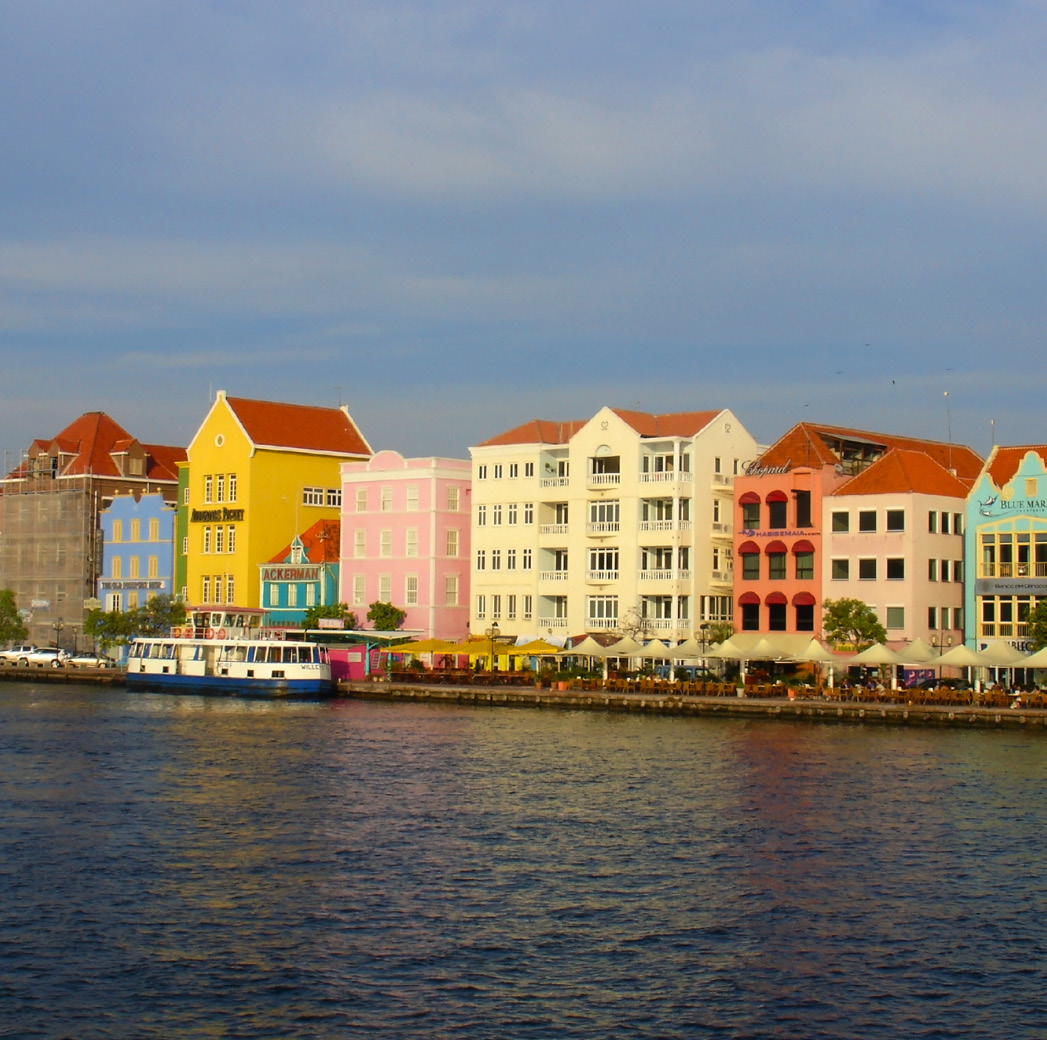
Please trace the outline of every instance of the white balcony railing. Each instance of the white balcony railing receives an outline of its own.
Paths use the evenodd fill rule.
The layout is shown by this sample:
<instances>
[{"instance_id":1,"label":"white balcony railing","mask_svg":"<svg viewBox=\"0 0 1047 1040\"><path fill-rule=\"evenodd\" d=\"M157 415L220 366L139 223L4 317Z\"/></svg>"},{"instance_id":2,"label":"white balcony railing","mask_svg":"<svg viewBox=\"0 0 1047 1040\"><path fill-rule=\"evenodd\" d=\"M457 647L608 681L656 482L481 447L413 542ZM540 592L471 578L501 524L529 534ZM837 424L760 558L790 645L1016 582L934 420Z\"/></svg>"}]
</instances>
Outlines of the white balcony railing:
<instances>
[{"instance_id":1,"label":"white balcony railing","mask_svg":"<svg viewBox=\"0 0 1047 1040\"><path fill-rule=\"evenodd\" d=\"M600 486L619 485L621 482L621 473L590 473L587 477L587 482L589 486Z\"/></svg>"},{"instance_id":2,"label":"white balcony railing","mask_svg":"<svg viewBox=\"0 0 1047 1040\"><path fill-rule=\"evenodd\" d=\"M610 582L619 580L620 571L616 570L589 570L586 574L586 580L590 582Z\"/></svg>"},{"instance_id":3,"label":"white balcony railing","mask_svg":"<svg viewBox=\"0 0 1047 1040\"><path fill-rule=\"evenodd\" d=\"M658 471L656 472L641 472L639 475L639 483L693 482L693 475L689 472L667 471Z\"/></svg>"},{"instance_id":4,"label":"white balcony railing","mask_svg":"<svg viewBox=\"0 0 1047 1040\"><path fill-rule=\"evenodd\" d=\"M693 573L687 569L660 568L650 568L646 569L641 569L638 573L639 581L646 581L657 580L666 581L689 581Z\"/></svg>"},{"instance_id":5,"label":"white balcony railing","mask_svg":"<svg viewBox=\"0 0 1047 1040\"><path fill-rule=\"evenodd\" d=\"M601 535L617 533L620 531L620 522L615 521L613 522L588 522L586 529L588 535Z\"/></svg>"},{"instance_id":6,"label":"white balcony railing","mask_svg":"<svg viewBox=\"0 0 1047 1040\"><path fill-rule=\"evenodd\" d=\"M568 626L568 619L556 617L540 617L536 620L538 625L547 629L566 629Z\"/></svg>"},{"instance_id":7,"label":"white balcony railing","mask_svg":"<svg viewBox=\"0 0 1047 1040\"><path fill-rule=\"evenodd\" d=\"M640 522L639 528L641 532L662 531L670 531L674 530L674 520L645 520Z\"/></svg>"},{"instance_id":8,"label":"white balcony railing","mask_svg":"<svg viewBox=\"0 0 1047 1040\"><path fill-rule=\"evenodd\" d=\"M550 487L565 487L569 486L569 477L555 476L557 477L544 477L540 479L539 486L543 488Z\"/></svg>"},{"instance_id":9,"label":"white balcony railing","mask_svg":"<svg viewBox=\"0 0 1047 1040\"><path fill-rule=\"evenodd\" d=\"M540 525L539 530L539 535L566 535L568 532L568 523L554 523L548 524Z\"/></svg>"},{"instance_id":10,"label":"white balcony railing","mask_svg":"<svg viewBox=\"0 0 1047 1040\"><path fill-rule=\"evenodd\" d=\"M541 570L539 573L539 581L559 581L564 582L568 580L569 571L565 570Z\"/></svg>"}]
</instances>

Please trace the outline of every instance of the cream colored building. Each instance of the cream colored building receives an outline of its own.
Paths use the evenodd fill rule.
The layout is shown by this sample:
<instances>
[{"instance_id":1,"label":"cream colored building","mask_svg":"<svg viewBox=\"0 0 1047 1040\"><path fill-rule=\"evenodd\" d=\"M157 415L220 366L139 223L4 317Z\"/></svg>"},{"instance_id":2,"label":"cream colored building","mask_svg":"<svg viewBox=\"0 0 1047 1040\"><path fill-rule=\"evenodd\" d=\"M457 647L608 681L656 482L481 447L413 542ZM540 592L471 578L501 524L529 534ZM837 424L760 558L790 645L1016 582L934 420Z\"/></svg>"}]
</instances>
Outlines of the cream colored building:
<instances>
[{"instance_id":1,"label":"cream colored building","mask_svg":"<svg viewBox=\"0 0 1047 1040\"><path fill-rule=\"evenodd\" d=\"M734 476L759 453L756 442L729 410L654 415L605 407L587 421L568 422L532 421L471 448L473 500L471 522L472 559L470 629L478 635L497 623L501 634L561 639L586 633L628 633L674 641L692 636L704 622L732 619L732 500Z\"/></svg>"}]
</instances>

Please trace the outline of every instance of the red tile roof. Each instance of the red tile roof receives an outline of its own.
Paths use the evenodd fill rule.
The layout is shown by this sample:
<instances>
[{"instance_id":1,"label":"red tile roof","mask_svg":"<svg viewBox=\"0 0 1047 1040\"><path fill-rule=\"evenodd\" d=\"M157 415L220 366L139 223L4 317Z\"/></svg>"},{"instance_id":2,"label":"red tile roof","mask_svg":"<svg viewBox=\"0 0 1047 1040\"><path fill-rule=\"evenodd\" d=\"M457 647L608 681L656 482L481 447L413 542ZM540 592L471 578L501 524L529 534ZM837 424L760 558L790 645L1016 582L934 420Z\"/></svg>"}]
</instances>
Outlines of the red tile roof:
<instances>
[{"instance_id":1,"label":"red tile roof","mask_svg":"<svg viewBox=\"0 0 1047 1040\"><path fill-rule=\"evenodd\" d=\"M1031 451L1039 455L1045 466L1047 466L1047 445L1027 445L1023 446L997 446L991 454L987 468L987 472L997 488L1001 488L1013 478L1026 454Z\"/></svg>"},{"instance_id":2,"label":"red tile roof","mask_svg":"<svg viewBox=\"0 0 1047 1040\"><path fill-rule=\"evenodd\" d=\"M863 495L897 493L911 493L966 498L970 487L955 476L924 452L901 449L893 449L879 460L835 490L834 495Z\"/></svg>"},{"instance_id":3,"label":"red tile roof","mask_svg":"<svg viewBox=\"0 0 1047 1040\"><path fill-rule=\"evenodd\" d=\"M77 418L53 438L34 440L28 452L29 459L44 454L58 453L70 457L61 466L59 476L75 476L88 475L118 478L121 474L113 455L126 452L138 442L123 428L103 412L88 412ZM181 447L139 444L146 457L146 470L141 479L163 481L177 481L177 462L186 459L186 451ZM23 475L21 465L12 475Z\"/></svg>"},{"instance_id":4,"label":"red tile roof","mask_svg":"<svg viewBox=\"0 0 1047 1040\"><path fill-rule=\"evenodd\" d=\"M642 437L686 437L695 435L721 414L720 410L696 412L674 413L661 415L620 409L610 409ZM565 444L591 420L554 421L535 419L480 443L479 447L519 444Z\"/></svg>"},{"instance_id":5,"label":"red tile roof","mask_svg":"<svg viewBox=\"0 0 1047 1040\"><path fill-rule=\"evenodd\" d=\"M331 408L226 397L226 402L255 446L289 448L326 454L345 455L368 458L374 453L345 408Z\"/></svg>"},{"instance_id":6,"label":"red tile roof","mask_svg":"<svg viewBox=\"0 0 1047 1040\"><path fill-rule=\"evenodd\" d=\"M840 458L833 446L835 442L846 441L868 446L870 457L886 453L890 448L922 452L935 460L947 470L955 471L956 476L970 486L978 476L983 464L981 457L967 446L917 438L886 434L828 425L805 422L796 425L765 451L758 461L764 466L817 467L836 464Z\"/></svg>"},{"instance_id":7,"label":"red tile roof","mask_svg":"<svg viewBox=\"0 0 1047 1040\"><path fill-rule=\"evenodd\" d=\"M299 536L302 543L306 560L311 564L324 563L337 563L339 559L340 533L340 520L319 520ZM286 562L291 553L291 544L289 543L266 562L275 564Z\"/></svg>"}]
</instances>

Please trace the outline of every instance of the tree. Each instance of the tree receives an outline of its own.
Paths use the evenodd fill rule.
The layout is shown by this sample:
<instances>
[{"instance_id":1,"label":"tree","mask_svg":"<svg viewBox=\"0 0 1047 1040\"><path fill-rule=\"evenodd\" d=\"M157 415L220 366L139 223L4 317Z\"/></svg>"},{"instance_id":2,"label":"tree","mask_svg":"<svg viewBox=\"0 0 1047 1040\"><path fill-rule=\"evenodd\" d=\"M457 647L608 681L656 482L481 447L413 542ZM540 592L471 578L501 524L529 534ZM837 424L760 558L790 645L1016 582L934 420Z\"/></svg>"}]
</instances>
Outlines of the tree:
<instances>
[{"instance_id":1,"label":"tree","mask_svg":"<svg viewBox=\"0 0 1047 1040\"><path fill-rule=\"evenodd\" d=\"M1047 600L1040 600L1036 607L1029 612L1028 616L1029 634L1031 649L1035 651L1047 646Z\"/></svg>"},{"instance_id":2,"label":"tree","mask_svg":"<svg viewBox=\"0 0 1047 1040\"><path fill-rule=\"evenodd\" d=\"M100 609L94 609L86 616L83 626L84 634L94 640L104 651L113 646L126 644L130 638L129 615L119 611L106 612Z\"/></svg>"},{"instance_id":3,"label":"tree","mask_svg":"<svg viewBox=\"0 0 1047 1040\"><path fill-rule=\"evenodd\" d=\"M844 644L854 645L859 651L875 643L886 643L887 633L873 609L862 601L857 599L844 597L836 600L825 600L823 612L823 630L826 640L836 646Z\"/></svg>"},{"instance_id":4,"label":"tree","mask_svg":"<svg viewBox=\"0 0 1047 1040\"><path fill-rule=\"evenodd\" d=\"M618 628L621 635L638 641L649 637L653 634L653 630L648 619L643 616L639 607L632 607L627 610L620 619Z\"/></svg>"},{"instance_id":5,"label":"tree","mask_svg":"<svg viewBox=\"0 0 1047 1040\"><path fill-rule=\"evenodd\" d=\"M705 633L706 637L706 641L708 645L720 644L731 638L734 633L733 625L726 621L710 622Z\"/></svg>"},{"instance_id":6,"label":"tree","mask_svg":"<svg viewBox=\"0 0 1047 1040\"><path fill-rule=\"evenodd\" d=\"M130 635L147 637L167 635L172 627L184 625L186 617L185 608L181 601L175 600L168 594L159 594L147 600L145 604L128 613L128 627Z\"/></svg>"},{"instance_id":7,"label":"tree","mask_svg":"<svg viewBox=\"0 0 1047 1040\"><path fill-rule=\"evenodd\" d=\"M15 596L12 590L3 588L0 592L0 643L15 642L25 642L28 638L28 631L18 612Z\"/></svg>"},{"instance_id":8,"label":"tree","mask_svg":"<svg viewBox=\"0 0 1047 1040\"><path fill-rule=\"evenodd\" d=\"M344 623L344 629L356 629L358 625L358 620L355 614L351 612L346 604L342 602L337 604L315 605L306 610L301 625L303 629L307 630L319 628L319 619L341 619Z\"/></svg>"},{"instance_id":9,"label":"tree","mask_svg":"<svg viewBox=\"0 0 1047 1040\"><path fill-rule=\"evenodd\" d=\"M370 604L366 617L376 631L393 631L398 629L403 625L407 612L388 603L377 601Z\"/></svg>"}]
</instances>

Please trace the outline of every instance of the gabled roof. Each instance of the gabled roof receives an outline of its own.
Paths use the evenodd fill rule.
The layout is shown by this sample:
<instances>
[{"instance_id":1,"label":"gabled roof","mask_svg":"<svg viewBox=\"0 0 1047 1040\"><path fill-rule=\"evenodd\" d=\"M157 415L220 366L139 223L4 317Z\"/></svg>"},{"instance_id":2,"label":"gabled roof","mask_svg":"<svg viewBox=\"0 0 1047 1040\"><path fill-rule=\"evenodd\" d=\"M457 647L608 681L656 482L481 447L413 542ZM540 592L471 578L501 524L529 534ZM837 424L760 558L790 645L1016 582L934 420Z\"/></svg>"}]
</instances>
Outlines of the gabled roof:
<instances>
[{"instance_id":1,"label":"gabled roof","mask_svg":"<svg viewBox=\"0 0 1047 1040\"><path fill-rule=\"evenodd\" d=\"M855 472L871 464L893 449L917 451L927 455L948 471L953 471L969 488L977 478L983 464L981 457L968 446L803 421L792 428L760 456L759 463L764 467L783 466L794 468L802 466L820 467L841 464L854 467Z\"/></svg>"},{"instance_id":2,"label":"gabled roof","mask_svg":"<svg viewBox=\"0 0 1047 1040\"><path fill-rule=\"evenodd\" d=\"M332 408L227 397L221 390L218 397L224 397L228 406L241 425L251 442L257 447L287 448L326 454L369 457L373 452L345 407Z\"/></svg>"},{"instance_id":3,"label":"gabled roof","mask_svg":"<svg viewBox=\"0 0 1047 1040\"><path fill-rule=\"evenodd\" d=\"M656 414L620 409L609 409L642 437L686 437L693 436L706 427L720 414L722 410L660 414ZM534 419L481 443L478 447L500 446L518 444L565 444L591 420L554 421Z\"/></svg>"},{"instance_id":4,"label":"gabled roof","mask_svg":"<svg viewBox=\"0 0 1047 1040\"><path fill-rule=\"evenodd\" d=\"M297 537L302 544L304 560L312 564L325 563L337 563L339 559L340 537L340 520L319 520ZM290 556L293 543L288 543L267 562L274 564L286 562Z\"/></svg>"},{"instance_id":5,"label":"gabled roof","mask_svg":"<svg viewBox=\"0 0 1047 1040\"><path fill-rule=\"evenodd\" d=\"M997 488L1001 488L1013 478L1025 456L1029 452L1037 453L1047 469L1047 445L1026 445L1024 446L999 446L994 449L990 456L986 470L990 478Z\"/></svg>"},{"instance_id":6,"label":"gabled roof","mask_svg":"<svg viewBox=\"0 0 1047 1040\"><path fill-rule=\"evenodd\" d=\"M893 449L876 462L835 490L833 494L837 496L900 493L911 493L966 498L970 488L924 452L904 449Z\"/></svg>"},{"instance_id":7,"label":"gabled roof","mask_svg":"<svg viewBox=\"0 0 1047 1040\"><path fill-rule=\"evenodd\" d=\"M118 477L122 475L112 454L120 454L136 441L128 432L103 412L88 412L77 418L53 438L34 440L29 450L28 457L30 461L41 455L59 454L70 458L61 466L58 476L85 476ZM135 479L165 481L177 481L177 462L186 458L185 448L157 445L140 445L146 454L146 472ZM24 463L11 476L24 476Z\"/></svg>"}]
</instances>

